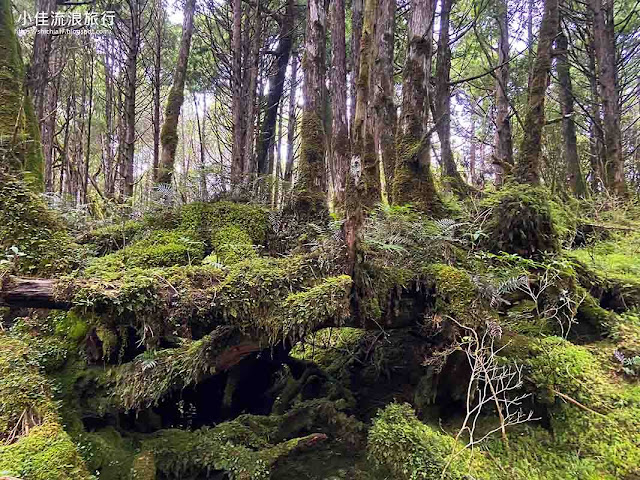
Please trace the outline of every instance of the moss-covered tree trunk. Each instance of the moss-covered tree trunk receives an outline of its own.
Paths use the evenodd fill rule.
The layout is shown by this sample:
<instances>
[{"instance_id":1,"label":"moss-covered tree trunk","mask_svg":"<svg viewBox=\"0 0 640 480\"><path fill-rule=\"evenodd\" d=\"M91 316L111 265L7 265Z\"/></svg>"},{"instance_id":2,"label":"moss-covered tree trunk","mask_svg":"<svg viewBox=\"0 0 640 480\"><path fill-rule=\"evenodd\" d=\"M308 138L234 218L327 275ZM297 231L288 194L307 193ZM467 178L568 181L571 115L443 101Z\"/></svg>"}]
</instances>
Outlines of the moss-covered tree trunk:
<instances>
[{"instance_id":1,"label":"moss-covered tree trunk","mask_svg":"<svg viewBox=\"0 0 640 480\"><path fill-rule=\"evenodd\" d=\"M331 4L332 70L331 68L330 82L332 117L331 153L330 169L335 207L339 212L344 208L345 194L345 184L351 150L347 112L347 70L345 24L345 9L344 0L334 0Z\"/></svg>"},{"instance_id":2,"label":"moss-covered tree trunk","mask_svg":"<svg viewBox=\"0 0 640 480\"><path fill-rule=\"evenodd\" d=\"M560 86L560 100L562 116L562 126L565 158L568 172L570 186L573 193L579 197L584 197L586 194L586 187L585 180L582 174L581 167L578 155L576 131L575 123L573 117L574 113L574 109L573 105L574 101L569 64L567 59L568 49L568 42L564 32L560 31L556 41L557 51L557 69L558 79Z\"/></svg>"},{"instance_id":3,"label":"moss-covered tree trunk","mask_svg":"<svg viewBox=\"0 0 640 480\"><path fill-rule=\"evenodd\" d=\"M376 153L379 157L379 163L383 169L385 182L385 188L388 199L392 201L391 190L395 168L396 158L395 133L397 122L396 107L394 103L394 49L396 0L380 0L375 30L374 51L374 59L372 77L372 91L374 114L374 141Z\"/></svg>"},{"instance_id":4,"label":"moss-covered tree trunk","mask_svg":"<svg viewBox=\"0 0 640 480\"><path fill-rule=\"evenodd\" d=\"M194 23L195 0L188 0L185 4L182 35L179 53L172 86L169 93L165 113L165 118L161 133L162 153L156 183L171 184L178 139L177 130L180 112L184 99L184 88L186 77L189 54Z\"/></svg>"},{"instance_id":5,"label":"moss-covered tree trunk","mask_svg":"<svg viewBox=\"0 0 640 480\"><path fill-rule=\"evenodd\" d=\"M397 156L392 193L395 204L410 203L422 211L432 211L438 202L430 164L430 137L427 127L429 99L428 92L428 85L431 74L432 42L433 26L435 10L435 0L412 0L410 18L408 24L408 48L403 77L403 93L402 108L397 137Z\"/></svg>"},{"instance_id":6,"label":"moss-covered tree trunk","mask_svg":"<svg viewBox=\"0 0 640 480\"><path fill-rule=\"evenodd\" d=\"M325 105L324 101L325 79L325 52L326 16L325 5L322 0L308 0L307 5L307 24L304 56L302 62L304 77L303 93L304 101L301 130L301 152L298 167L298 177L294 189L294 200L293 205L298 215L305 217L310 217L321 215L327 211L326 198L323 188L323 179L325 164L325 148L326 138L324 120Z\"/></svg>"},{"instance_id":7,"label":"moss-covered tree trunk","mask_svg":"<svg viewBox=\"0 0 640 480\"><path fill-rule=\"evenodd\" d=\"M10 0L0 0L0 166L15 172L21 172L34 188L41 191L44 187L44 168L38 123L35 114L31 98L25 84L25 70L17 37Z\"/></svg>"},{"instance_id":8,"label":"moss-covered tree trunk","mask_svg":"<svg viewBox=\"0 0 640 480\"><path fill-rule=\"evenodd\" d=\"M528 107L524 125L524 136L520 148L518 162L516 166L516 177L519 182L536 185L540 183L541 171L541 154L543 129L545 124L545 114L544 110L546 90L548 86L552 60L553 44L558 33L559 25L559 11L558 0L545 0L544 9L538 40L538 46L529 85L529 92Z\"/></svg>"}]
</instances>

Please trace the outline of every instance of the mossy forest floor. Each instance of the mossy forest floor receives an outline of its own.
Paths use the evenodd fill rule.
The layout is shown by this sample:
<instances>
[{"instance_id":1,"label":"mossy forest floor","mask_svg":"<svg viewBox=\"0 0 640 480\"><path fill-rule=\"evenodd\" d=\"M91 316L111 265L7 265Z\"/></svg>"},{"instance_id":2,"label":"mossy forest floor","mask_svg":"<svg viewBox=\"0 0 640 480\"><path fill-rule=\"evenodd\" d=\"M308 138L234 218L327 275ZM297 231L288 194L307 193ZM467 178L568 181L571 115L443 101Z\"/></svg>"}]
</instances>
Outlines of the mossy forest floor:
<instances>
[{"instance_id":1,"label":"mossy forest floor","mask_svg":"<svg viewBox=\"0 0 640 480\"><path fill-rule=\"evenodd\" d=\"M2 293L7 291L16 277L53 278L55 299L71 309L49 310L8 307L0 309L0 474L30 480L163 479L640 479L640 207L629 203L558 201L541 189L511 187L466 204L443 198L446 218L430 219L407 207L379 207L366 218L356 271L348 277L339 220L313 224L255 205L222 201L157 208L138 219L112 219L108 224L78 231L15 180L0 181L0 232ZM506 383L509 387L496 403L489 391ZM501 434L499 412L510 423Z\"/></svg>"}]
</instances>

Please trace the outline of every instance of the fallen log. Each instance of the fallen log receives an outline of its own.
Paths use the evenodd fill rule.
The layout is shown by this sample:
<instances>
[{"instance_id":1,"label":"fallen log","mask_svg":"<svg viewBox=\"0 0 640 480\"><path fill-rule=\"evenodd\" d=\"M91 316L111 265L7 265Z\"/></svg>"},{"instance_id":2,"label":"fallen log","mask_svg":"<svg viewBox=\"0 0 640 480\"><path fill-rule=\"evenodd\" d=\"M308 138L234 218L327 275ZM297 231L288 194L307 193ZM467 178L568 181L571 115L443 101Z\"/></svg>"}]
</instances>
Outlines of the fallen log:
<instances>
[{"instance_id":1,"label":"fallen log","mask_svg":"<svg viewBox=\"0 0 640 480\"><path fill-rule=\"evenodd\" d=\"M10 276L2 280L0 291L0 306L23 308L38 308L68 310L73 306L70 302L56 298L55 293L56 279L48 279L24 278Z\"/></svg>"}]
</instances>

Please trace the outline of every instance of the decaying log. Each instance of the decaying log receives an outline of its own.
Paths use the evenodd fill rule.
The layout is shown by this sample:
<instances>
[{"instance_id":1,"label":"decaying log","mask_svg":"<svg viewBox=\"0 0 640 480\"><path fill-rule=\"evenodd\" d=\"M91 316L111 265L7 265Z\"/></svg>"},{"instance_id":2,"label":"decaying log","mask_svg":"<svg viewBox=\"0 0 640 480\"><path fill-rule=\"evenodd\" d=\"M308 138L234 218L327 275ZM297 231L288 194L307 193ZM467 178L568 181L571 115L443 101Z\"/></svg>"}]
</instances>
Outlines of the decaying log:
<instances>
[{"instance_id":1,"label":"decaying log","mask_svg":"<svg viewBox=\"0 0 640 480\"><path fill-rule=\"evenodd\" d=\"M39 308L69 310L72 306L70 302L61 300L54 298L56 280L51 279L22 278L10 276L2 280L0 291L0 306L26 308Z\"/></svg>"}]
</instances>

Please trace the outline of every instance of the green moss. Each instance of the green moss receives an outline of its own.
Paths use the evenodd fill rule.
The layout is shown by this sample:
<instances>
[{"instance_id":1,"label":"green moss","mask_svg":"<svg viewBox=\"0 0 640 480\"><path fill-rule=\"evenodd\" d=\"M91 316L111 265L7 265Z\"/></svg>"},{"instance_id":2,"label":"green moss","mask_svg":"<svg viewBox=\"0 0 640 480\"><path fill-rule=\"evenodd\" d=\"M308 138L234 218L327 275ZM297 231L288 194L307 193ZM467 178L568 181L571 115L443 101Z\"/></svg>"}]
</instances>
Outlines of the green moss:
<instances>
[{"instance_id":1,"label":"green moss","mask_svg":"<svg viewBox=\"0 0 640 480\"><path fill-rule=\"evenodd\" d=\"M12 475L31 480L89 480L90 477L76 447L60 425L50 422L32 428L27 436L23 437L17 442L8 446L0 446L0 472L8 472Z\"/></svg>"},{"instance_id":2,"label":"green moss","mask_svg":"<svg viewBox=\"0 0 640 480\"><path fill-rule=\"evenodd\" d=\"M483 202L484 206L491 209L491 213L486 225L486 234L485 241L488 248L496 252L503 251L520 255L526 257L538 257L545 252L557 252L560 247L560 236L556 219L560 216L553 213L550 194L545 188L523 184L516 184L505 187L489 197Z\"/></svg>"},{"instance_id":3,"label":"green moss","mask_svg":"<svg viewBox=\"0 0 640 480\"><path fill-rule=\"evenodd\" d=\"M369 459L391 478L402 480L464 479L471 475L475 478L494 478L491 471L481 458L473 458L469 451L461 451L447 468L451 456L462 450L462 445L457 443L455 439L434 429L418 420L412 408L407 404L392 403L380 412L369 432L367 448Z\"/></svg>"},{"instance_id":4,"label":"green moss","mask_svg":"<svg viewBox=\"0 0 640 480\"><path fill-rule=\"evenodd\" d=\"M398 140L398 153L393 185L393 199L395 204L410 204L420 211L435 214L442 214L443 208L440 199L436 191L432 173L428 162L424 162L421 156L426 154L422 151L420 140L407 135Z\"/></svg>"},{"instance_id":5,"label":"green moss","mask_svg":"<svg viewBox=\"0 0 640 480\"><path fill-rule=\"evenodd\" d=\"M62 223L46 206L41 198L30 191L24 183L0 171L0 258L4 258L5 253L11 253L9 249L16 246L21 254L12 260L12 270L17 273L48 276L60 273L67 273L79 267L86 256L86 250L75 244L64 230Z\"/></svg>"},{"instance_id":6,"label":"green moss","mask_svg":"<svg viewBox=\"0 0 640 480\"><path fill-rule=\"evenodd\" d=\"M0 440L10 437L13 432L20 432L31 427L47 422L55 421L57 417L56 409L51 399L51 388L49 383L40 373L38 369L39 365L31 357L28 345L21 341L11 338L5 333L0 332Z\"/></svg>"},{"instance_id":7,"label":"green moss","mask_svg":"<svg viewBox=\"0 0 640 480\"><path fill-rule=\"evenodd\" d=\"M326 196L322 189L322 180L324 176L325 160L325 134L323 122L315 112L304 109L301 125L301 150L297 173L297 179L294 186L293 197L293 212L304 218L318 218L325 219L328 215L328 209Z\"/></svg>"},{"instance_id":8,"label":"green moss","mask_svg":"<svg viewBox=\"0 0 640 480\"><path fill-rule=\"evenodd\" d=\"M259 205L243 204L225 201L208 203L196 202L182 206L180 228L188 232L198 240L209 243L216 231L226 227L234 226L239 228L248 234L254 245L265 245L268 228L268 211Z\"/></svg>"},{"instance_id":9,"label":"green moss","mask_svg":"<svg viewBox=\"0 0 640 480\"><path fill-rule=\"evenodd\" d=\"M94 432L85 432L80 434L79 439L80 450L85 460L89 470L101 479L110 480L128 479L133 463L135 450L131 441L125 439L112 427L108 427Z\"/></svg>"},{"instance_id":10,"label":"green moss","mask_svg":"<svg viewBox=\"0 0 640 480\"><path fill-rule=\"evenodd\" d=\"M0 149L7 150L5 157L7 164L14 172L21 171L25 172L25 178L35 191L43 191L44 184L43 180L44 166L40 143L38 121L35 117L30 96L25 97L24 78L25 72L11 6L11 1L3 0L0 3L0 70L0 96L2 100L0 107Z\"/></svg>"},{"instance_id":11,"label":"green moss","mask_svg":"<svg viewBox=\"0 0 640 480\"><path fill-rule=\"evenodd\" d=\"M194 240L184 233L177 231L160 231L151 233L149 237L135 242L111 254L92 260L84 272L86 276L113 280L122 276L122 272L127 268L138 267L150 268L155 267L168 267L176 265L187 265L200 263L204 256L204 246L201 242Z\"/></svg>"},{"instance_id":12,"label":"green moss","mask_svg":"<svg viewBox=\"0 0 640 480\"><path fill-rule=\"evenodd\" d=\"M435 287L435 291L436 303L435 307L437 312L448 315L461 322L467 321L475 317L479 306L479 299L477 289L468 273L460 269L444 264L436 264L427 268L427 275L432 277Z\"/></svg>"},{"instance_id":13,"label":"green moss","mask_svg":"<svg viewBox=\"0 0 640 480\"><path fill-rule=\"evenodd\" d=\"M230 225L215 231L212 237L211 244L215 252L216 260L226 265L230 265L246 259L256 258L257 254L250 236L241 228L236 225Z\"/></svg>"}]
</instances>

